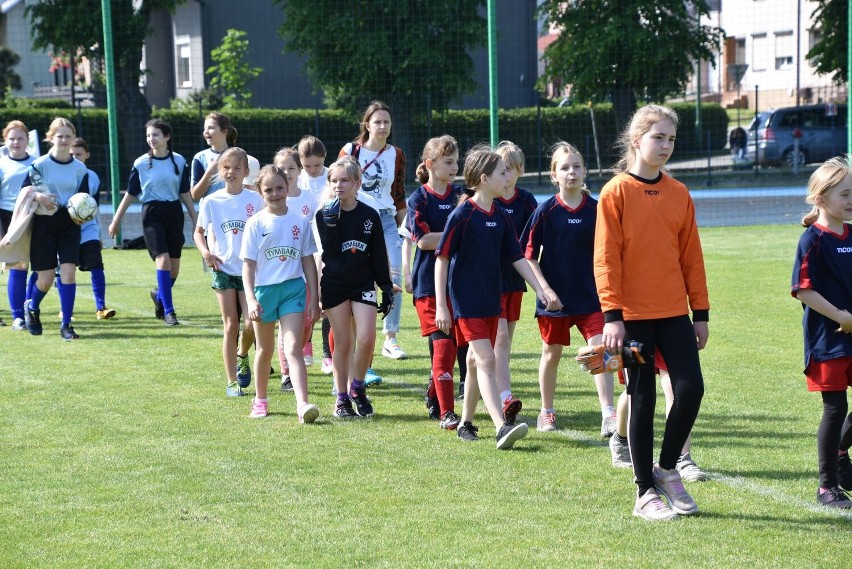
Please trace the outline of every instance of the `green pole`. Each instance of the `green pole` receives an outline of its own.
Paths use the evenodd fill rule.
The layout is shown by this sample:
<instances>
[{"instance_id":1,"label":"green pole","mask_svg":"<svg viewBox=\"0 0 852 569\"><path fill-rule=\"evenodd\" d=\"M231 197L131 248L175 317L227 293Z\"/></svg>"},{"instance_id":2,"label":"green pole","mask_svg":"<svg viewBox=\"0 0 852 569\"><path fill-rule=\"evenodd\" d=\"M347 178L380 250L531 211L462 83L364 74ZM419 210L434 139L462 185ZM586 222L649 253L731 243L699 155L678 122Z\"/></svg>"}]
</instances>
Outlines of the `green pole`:
<instances>
[{"instance_id":1,"label":"green pole","mask_svg":"<svg viewBox=\"0 0 852 569\"><path fill-rule=\"evenodd\" d=\"M696 147L699 154L701 153L703 138L702 133L701 104L701 58L698 56L696 63L696 108L695 125ZM701 15L699 11L696 15L698 28L700 29L700 19Z\"/></svg>"},{"instance_id":2,"label":"green pole","mask_svg":"<svg viewBox=\"0 0 852 569\"><path fill-rule=\"evenodd\" d=\"M117 210L120 202L119 177L119 155L117 117L117 106L115 86L111 9L109 0L101 0L104 38L104 57L106 80L106 87L108 119L109 154L110 170L111 192L113 211ZM119 227L114 245L122 243L121 228Z\"/></svg>"},{"instance_id":3,"label":"green pole","mask_svg":"<svg viewBox=\"0 0 852 569\"><path fill-rule=\"evenodd\" d=\"M490 139L492 147L496 147L499 142L498 108L497 68L496 45L496 0L488 0L487 8L488 28L488 50L489 72L489 99L490 121Z\"/></svg>"}]
</instances>

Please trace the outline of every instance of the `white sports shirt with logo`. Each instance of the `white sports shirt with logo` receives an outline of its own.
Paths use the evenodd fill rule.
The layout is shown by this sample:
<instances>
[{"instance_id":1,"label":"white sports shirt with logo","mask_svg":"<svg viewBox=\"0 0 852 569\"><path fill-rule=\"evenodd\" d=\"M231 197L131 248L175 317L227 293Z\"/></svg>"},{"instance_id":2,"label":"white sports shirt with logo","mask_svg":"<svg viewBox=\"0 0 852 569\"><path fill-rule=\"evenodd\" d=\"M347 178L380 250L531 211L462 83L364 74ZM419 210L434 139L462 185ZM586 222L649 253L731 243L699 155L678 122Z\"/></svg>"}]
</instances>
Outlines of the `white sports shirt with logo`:
<instances>
[{"instance_id":1,"label":"white sports shirt with logo","mask_svg":"<svg viewBox=\"0 0 852 569\"><path fill-rule=\"evenodd\" d=\"M301 261L302 257L314 254L316 249L308 218L288 208L288 212L283 215L273 215L265 209L250 219L246 224L240 257L244 260L256 260L255 286L264 286L282 283L288 280L304 277Z\"/></svg>"},{"instance_id":2,"label":"white sports shirt with logo","mask_svg":"<svg viewBox=\"0 0 852 569\"><path fill-rule=\"evenodd\" d=\"M200 202L197 226L207 229L207 242L211 253L223 261L218 270L232 276L242 276L242 261L240 257L246 222L264 208L264 201L257 192L244 189L240 194L233 195L224 190L219 190L208 196Z\"/></svg>"}]
</instances>

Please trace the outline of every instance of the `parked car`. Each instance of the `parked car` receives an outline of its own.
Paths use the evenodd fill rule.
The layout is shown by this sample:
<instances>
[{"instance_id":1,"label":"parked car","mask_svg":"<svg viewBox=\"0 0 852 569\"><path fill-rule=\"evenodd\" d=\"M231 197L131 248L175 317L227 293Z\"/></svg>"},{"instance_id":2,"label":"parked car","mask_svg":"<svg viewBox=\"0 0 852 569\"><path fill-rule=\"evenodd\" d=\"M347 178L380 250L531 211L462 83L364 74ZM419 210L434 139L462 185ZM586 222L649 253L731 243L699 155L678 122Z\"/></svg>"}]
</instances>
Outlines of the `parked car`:
<instances>
[{"instance_id":1,"label":"parked car","mask_svg":"<svg viewBox=\"0 0 852 569\"><path fill-rule=\"evenodd\" d=\"M800 165L815 162L821 162L829 158L845 153L847 149L847 133L846 128L847 106L842 104L819 104L794 107L786 107L773 110L760 112L756 115L748 129L748 144L747 157L762 165L773 165L786 164L792 167L797 160ZM794 133L797 128L800 132L798 155L796 155L794 144Z\"/></svg>"}]
</instances>

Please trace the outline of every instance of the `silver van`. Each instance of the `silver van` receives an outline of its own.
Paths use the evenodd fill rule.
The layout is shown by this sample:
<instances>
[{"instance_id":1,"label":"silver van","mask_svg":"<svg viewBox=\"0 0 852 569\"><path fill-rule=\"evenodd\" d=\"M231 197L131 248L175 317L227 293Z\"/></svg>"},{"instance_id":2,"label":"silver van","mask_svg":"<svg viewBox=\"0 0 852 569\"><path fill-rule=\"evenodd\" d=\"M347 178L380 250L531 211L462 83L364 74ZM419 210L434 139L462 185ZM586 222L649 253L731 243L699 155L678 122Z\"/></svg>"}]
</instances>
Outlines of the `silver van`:
<instances>
[{"instance_id":1,"label":"silver van","mask_svg":"<svg viewBox=\"0 0 852 569\"><path fill-rule=\"evenodd\" d=\"M774 165L785 164L792 167L797 160L800 165L815 162L821 162L829 158L846 153L847 147L847 134L846 130L847 108L846 104L820 104L795 107L786 107L758 113L749 127L747 157L762 165ZM794 132L797 128L800 132L798 156L794 148Z\"/></svg>"}]
</instances>

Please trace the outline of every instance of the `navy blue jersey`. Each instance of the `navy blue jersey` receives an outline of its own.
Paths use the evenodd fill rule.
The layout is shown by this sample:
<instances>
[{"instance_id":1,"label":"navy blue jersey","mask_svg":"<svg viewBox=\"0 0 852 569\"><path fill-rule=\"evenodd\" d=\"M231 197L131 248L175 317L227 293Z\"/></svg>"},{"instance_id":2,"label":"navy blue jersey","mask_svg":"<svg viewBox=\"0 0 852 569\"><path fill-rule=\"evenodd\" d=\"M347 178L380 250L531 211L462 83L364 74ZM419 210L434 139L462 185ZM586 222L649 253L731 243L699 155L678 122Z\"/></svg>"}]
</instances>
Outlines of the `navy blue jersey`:
<instances>
[{"instance_id":1,"label":"navy blue jersey","mask_svg":"<svg viewBox=\"0 0 852 569\"><path fill-rule=\"evenodd\" d=\"M427 185L421 186L410 196L407 203L408 209L407 228L416 243L427 233L443 232L449 215L454 209L462 193L461 187L449 183L443 196L438 194ZM435 297L434 275L435 256L433 251L416 248L414 258L412 275L413 293L414 298Z\"/></svg>"},{"instance_id":2,"label":"navy blue jersey","mask_svg":"<svg viewBox=\"0 0 852 569\"><path fill-rule=\"evenodd\" d=\"M178 200L180 194L188 192L190 188L189 179L189 171L186 165L186 161L180 154L172 153L164 157L152 157L148 154L143 155L136 159L131 171L127 189L127 193L138 198L143 203L158 201L172 202Z\"/></svg>"},{"instance_id":3,"label":"navy blue jersey","mask_svg":"<svg viewBox=\"0 0 852 569\"><path fill-rule=\"evenodd\" d=\"M799 289L813 289L837 308L852 312L852 231L849 224L844 224L844 232L841 236L817 224L812 224L800 237L793 269L791 289L794 295ZM813 360L820 362L838 358L852 356L852 335L835 332L839 325L804 304L803 322L805 367Z\"/></svg>"},{"instance_id":4,"label":"navy blue jersey","mask_svg":"<svg viewBox=\"0 0 852 569\"><path fill-rule=\"evenodd\" d=\"M507 199L499 197L493 201L504 208L512 222L517 237L521 237L523 229L538 205L535 196L526 190L516 187L514 195ZM526 291L526 282L515 269L508 264L504 264L502 289L503 293L511 292ZM525 242L521 240L522 248Z\"/></svg>"},{"instance_id":5,"label":"navy blue jersey","mask_svg":"<svg viewBox=\"0 0 852 569\"><path fill-rule=\"evenodd\" d=\"M72 157L68 162L61 162L57 160L50 154L45 154L34 161L29 167L27 175L22 183L21 188L31 185L55 196L57 205L64 207L72 195L79 192L89 193L88 170L84 164Z\"/></svg>"},{"instance_id":6,"label":"navy blue jersey","mask_svg":"<svg viewBox=\"0 0 852 569\"><path fill-rule=\"evenodd\" d=\"M502 207L492 204L491 211L485 211L468 198L454 209L450 215L435 254L449 258L448 290L455 318L476 318L497 317L501 314L502 272L501 268L504 262L511 263L523 258L520 246L510 218Z\"/></svg>"},{"instance_id":7,"label":"navy blue jersey","mask_svg":"<svg viewBox=\"0 0 852 569\"><path fill-rule=\"evenodd\" d=\"M523 231L524 254L525 258L538 260L544 278L558 296L563 305L562 310L549 312L539 300L536 305L536 316L566 317L601 312L593 270L594 239L597 210L597 200L583 193L583 200L575 210L567 206L557 194L538 206Z\"/></svg>"}]
</instances>

